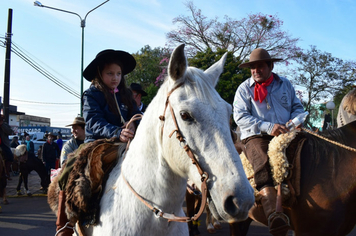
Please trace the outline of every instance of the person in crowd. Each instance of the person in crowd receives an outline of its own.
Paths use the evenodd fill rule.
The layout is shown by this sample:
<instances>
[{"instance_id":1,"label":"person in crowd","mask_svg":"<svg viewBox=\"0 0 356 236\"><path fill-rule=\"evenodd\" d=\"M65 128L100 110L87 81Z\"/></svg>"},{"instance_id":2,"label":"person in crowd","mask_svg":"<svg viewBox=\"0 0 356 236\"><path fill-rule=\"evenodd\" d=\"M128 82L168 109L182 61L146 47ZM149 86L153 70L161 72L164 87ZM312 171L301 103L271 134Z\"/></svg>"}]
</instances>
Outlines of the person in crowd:
<instances>
[{"instance_id":1,"label":"person in crowd","mask_svg":"<svg viewBox=\"0 0 356 236\"><path fill-rule=\"evenodd\" d=\"M139 109L142 113L142 115L145 111L147 107L141 100L143 96L147 96L147 94L142 88L140 84L136 83L131 83L130 87L133 93L133 96Z\"/></svg>"},{"instance_id":2,"label":"person in crowd","mask_svg":"<svg viewBox=\"0 0 356 236\"><path fill-rule=\"evenodd\" d=\"M132 92L126 85L125 75L133 71L136 65L136 61L132 55L124 51L108 49L99 52L95 58L84 70L83 75L91 84L89 88L82 94L83 113L83 117L85 121L85 138L84 143L91 142L99 139L112 138L117 138L121 142L126 143L133 138L135 133L138 122L131 122L129 127L126 127L130 119L136 114L141 114L133 97ZM68 220L65 214L65 191L67 180L69 173L73 167L73 162L71 158L67 163L63 171L58 180L60 188L58 202L57 223L56 221L58 235L73 235L73 230L68 227L64 227Z\"/></svg>"},{"instance_id":3,"label":"person in crowd","mask_svg":"<svg viewBox=\"0 0 356 236\"><path fill-rule=\"evenodd\" d=\"M18 136L14 136L12 139L11 144L10 142L10 147L12 148L16 148L19 144L20 145L18 138Z\"/></svg>"},{"instance_id":4,"label":"person in crowd","mask_svg":"<svg viewBox=\"0 0 356 236\"><path fill-rule=\"evenodd\" d=\"M0 114L0 145L2 152L3 159L5 163L5 169L7 180L12 180L10 174L11 170L11 166L14 160L14 157L10 147L10 143L9 138L8 136L13 134L13 131L11 127L5 122L4 121L4 116Z\"/></svg>"},{"instance_id":5,"label":"person in crowd","mask_svg":"<svg viewBox=\"0 0 356 236\"><path fill-rule=\"evenodd\" d=\"M37 158L43 161L42 152L43 154L43 145L40 145L37 151Z\"/></svg>"},{"instance_id":6,"label":"person in crowd","mask_svg":"<svg viewBox=\"0 0 356 236\"><path fill-rule=\"evenodd\" d=\"M331 128L331 124L332 120L331 115L330 113L326 114L325 113L324 120L322 130L324 131Z\"/></svg>"},{"instance_id":7,"label":"person in crowd","mask_svg":"<svg viewBox=\"0 0 356 236\"><path fill-rule=\"evenodd\" d=\"M85 136L85 122L83 117L75 117L74 121L70 124L65 127L67 127L71 126L72 127L72 131L73 137L65 143L62 149L60 159L60 163L61 167L66 160L67 160L67 156L70 152L71 153L77 149L84 142Z\"/></svg>"},{"instance_id":8,"label":"person in crowd","mask_svg":"<svg viewBox=\"0 0 356 236\"><path fill-rule=\"evenodd\" d=\"M57 159L59 159L60 153L60 151L58 145L53 141L56 136L50 132L49 132L47 136L47 140L43 145L42 152L42 156L43 162L45 166L48 173L49 178L50 177L51 171L51 169L55 169L55 164Z\"/></svg>"},{"instance_id":9,"label":"person in crowd","mask_svg":"<svg viewBox=\"0 0 356 236\"><path fill-rule=\"evenodd\" d=\"M27 150L29 152L33 153L35 152L34 147L34 143L30 140L30 136L27 132L25 135L25 143L23 144L26 144Z\"/></svg>"},{"instance_id":10,"label":"person in crowd","mask_svg":"<svg viewBox=\"0 0 356 236\"><path fill-rule=\"evenodd\" d=\"M56 142L61 152L63 145L62 134L60 132L57 134L57 138Z\"/></svg>"},{"instance_id":11,"label":"person in crowd","mask_svg":"<svg viewBox=\"0 0 356 236\"><path fill-rule=\"evenodd\" d=\"M275 62L283 59L272 58L266 50L261 48L257 48L251 52L249 61L238 66L241 68L250 68L251 73L251 77L243 82L237 89L234 100L233 107L234 119L241 132L241 138L245 153L254 170L254 179L261 197L261 203L265 214L269 222L269 230L272 235L285 235L290 227L288 223L288 217L282 213L276 213L276 191L274 187L267 153L268 145L272 138L289 131L285 124L299 114L304 112L303 106L297 97L294 89L289 80L272 72Z\"/></svg>"}]
</instances>

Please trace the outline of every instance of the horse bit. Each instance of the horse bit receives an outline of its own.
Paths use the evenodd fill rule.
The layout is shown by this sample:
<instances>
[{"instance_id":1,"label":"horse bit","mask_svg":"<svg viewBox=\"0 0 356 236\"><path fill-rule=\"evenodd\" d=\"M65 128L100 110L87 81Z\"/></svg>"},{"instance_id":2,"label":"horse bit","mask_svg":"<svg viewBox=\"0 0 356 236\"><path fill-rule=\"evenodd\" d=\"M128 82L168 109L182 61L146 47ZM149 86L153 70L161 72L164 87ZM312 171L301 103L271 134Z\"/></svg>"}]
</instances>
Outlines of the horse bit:
<instances>
[{"instance_id":1,"label":"horse bit","mask_svg":"<svg viewBox=\"0 0 356 236\"><path fill-rule=\"evenodd\" d=\"M167 95L164 112L159 118L161 121L165 122L165 116L166 110L169 104L171 114L176 128L171 132L169 136L170 138L176 131L176 138L180 141L181 147L185 150L192 161L192 164L196 165L198 171L201 177L201 183L202 200L200 208L197 214L191 217L178 217L173 214L165 213L160 209L153 206L143 199L132 187L127 181L123 176L123 178L126 183L135 195L140 200L149 208L152 210L157 218L161 217L168 220L168 222L172 221L181 222L189 222L193 220L197 220L202 214L205 208L207 200L207 193L208 191L206 182L209 178L208 173L203 171L201 167L190 148L186 143L185 139L182 135L177 124L177 121L172 107L169 100L171 93L184 84L181 83L171 90ZM163 125L161 132L163 136Z\"/></svg>"}]
</instances>

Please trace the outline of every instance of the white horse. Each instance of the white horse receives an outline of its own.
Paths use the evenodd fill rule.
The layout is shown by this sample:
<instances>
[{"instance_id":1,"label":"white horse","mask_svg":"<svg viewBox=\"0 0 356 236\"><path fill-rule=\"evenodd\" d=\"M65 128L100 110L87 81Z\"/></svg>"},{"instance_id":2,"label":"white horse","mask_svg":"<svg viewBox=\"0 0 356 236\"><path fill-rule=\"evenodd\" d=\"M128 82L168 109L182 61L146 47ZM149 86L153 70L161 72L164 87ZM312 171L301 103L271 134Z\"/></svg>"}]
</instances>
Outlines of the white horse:
<instances>
[{"instance_id":1,"label":"white horse","mask_svg":"<svg viewBox=\"0 0 356 236\"><path fill-rule=\"evenodd\" d=\"M201 176L182 146L188 145L203 170L208 175L207 186L210 193L213 213L216 218L229 222L234 222L246 219L250 208L254 202L253 191L246 177L238 154L234 146L230 132L229 121L232 110L231 106L222 99L214 88L222 71L226 58L226 54L205 72L192 67L188 67L183 44L173 51L168 68L168 77L147 109L142 119L124 160L119 162L113 169L107 182L101 202L100 220L99 224L86 230L86 235L175 235L188 235L188 228L186 223L168 221L165 217L158 217L164 212L166 216L185 216L182 208L185 196L188 177L199 187L205 175ZM184 138L181 142L175 138L174 131L178 129ZM146 204L158 209L155 214ZM145 202L141 201L135 193L143 198ZM164 121L158 118L163 115ZM176 119L177 128L174 121Z\"/></svg>"}]
</instances>

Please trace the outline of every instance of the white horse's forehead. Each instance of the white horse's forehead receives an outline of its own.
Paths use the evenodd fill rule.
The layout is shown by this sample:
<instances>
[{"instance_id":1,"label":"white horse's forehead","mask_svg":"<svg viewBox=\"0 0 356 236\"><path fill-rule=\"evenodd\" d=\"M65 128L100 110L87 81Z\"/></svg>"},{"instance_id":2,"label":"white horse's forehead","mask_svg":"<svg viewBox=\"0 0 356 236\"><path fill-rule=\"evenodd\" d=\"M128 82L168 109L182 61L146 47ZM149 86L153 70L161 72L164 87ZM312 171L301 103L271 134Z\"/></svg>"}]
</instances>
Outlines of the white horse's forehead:
<instances>
[{"instance_id":1,"label":"white horse's forehead","mask_svg":"<svg viewBox=\"0 0 356 236\"><path fill-rule=\"evenodd\" d=\"M171 104L175 104L175 106L179 106L181 109L192 110L196 109L197 106L202 106L209 110L218 110L222 111L225 110L229 110L229 113L232 113L232 109L231 105L221 98L215 89L209 89L205 88L203 92L201 88L196 88L190 84L191 85L184 85L180 88L173 92L170 97Z\"/></svg>"}]
</instances>

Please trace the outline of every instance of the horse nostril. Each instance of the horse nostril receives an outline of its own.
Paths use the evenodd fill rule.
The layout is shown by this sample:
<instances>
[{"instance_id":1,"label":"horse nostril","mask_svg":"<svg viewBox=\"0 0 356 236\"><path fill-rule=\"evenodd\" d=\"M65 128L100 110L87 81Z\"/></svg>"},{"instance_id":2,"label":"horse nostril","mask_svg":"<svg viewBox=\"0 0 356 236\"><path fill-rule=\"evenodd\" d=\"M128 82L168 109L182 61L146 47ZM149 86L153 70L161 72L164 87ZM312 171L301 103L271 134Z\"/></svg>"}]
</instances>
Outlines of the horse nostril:
<instances>
[{"instance_id":1,"label":"horse nostril","mask_svg":"<svg viewBox=\"0 0 356 236\"><path fill-rule=\"evenodd\" d=\"M239 207L238 200L237 198L233 196L228 196L224 204L224 209L229 215L233 216L237 216L239 213Z\"/></svg>"}]
</instances>

